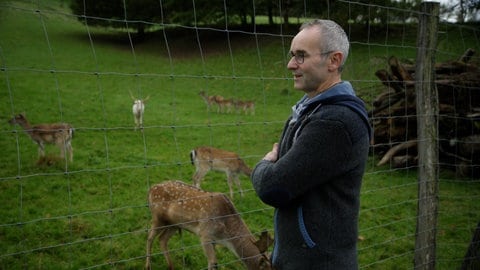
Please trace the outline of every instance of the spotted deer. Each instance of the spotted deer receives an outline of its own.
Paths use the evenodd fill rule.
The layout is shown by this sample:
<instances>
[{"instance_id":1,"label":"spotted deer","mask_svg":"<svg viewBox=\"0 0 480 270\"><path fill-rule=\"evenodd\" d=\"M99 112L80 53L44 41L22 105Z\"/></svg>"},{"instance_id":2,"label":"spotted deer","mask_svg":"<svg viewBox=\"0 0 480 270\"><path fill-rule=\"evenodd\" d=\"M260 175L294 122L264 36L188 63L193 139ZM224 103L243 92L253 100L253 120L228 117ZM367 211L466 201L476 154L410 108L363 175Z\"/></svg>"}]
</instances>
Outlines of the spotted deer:
<instances>
[{"instance_id":1,"label":"spotted deer","mask_svg":"<svg viewBox=\"0 0 480 270\"><path fill-rule=\"evenodd\" d=\"M239 178L239 174L243 174L250 177L252 171L236 153L212 147L204 146L193 149L190 153L191 163L196 167L196 170L192 177L193 182L196 187L201 187L201 183L206 174L211 170L216 171L225 172L227 176L227 183L229 187L230 197L233 198L233 190L232 186L234 181L237 186L241 194L243 197L243 192Z\"/></svg>"},{"instance_id":2,"label":"spotted deer","mask_svg":"<svg viewBox=\"0 0 480 270\"><path fill-rule=\"evenodd\" d=\"M264 254L273 241L266 231L262 233L259 240L254 237L228 197L221 193L214 193L205 191L180 181L167 181L151 187L148 194L148 202L152 217L152 226L148 235L146 250L146 269L151 269L151 253L153 240L159 235L160 247L170 270L174 269L173 262L169 255L168 240L178 231L185 230L195 234L200 238L201 244L208 261L208 269L216 269L217 263L215 248L215 244L220 244L226 247L238 257L249 270L265 270L272 269L268 257Z\"/></svg>"},{"instance_id":3,"label":"spotted deer","mask_svg":"<svg viewBox=\"0 0 480 270\"><path fill-rule=\"evenodd\" d=\"M19 124L24 130L38 146L38 157L45 157L45 144L55 144L60 150L60 154L61 158L64 158L66 153L67 155L68 153L70 162L74 161L73 160L73 151L71 143L73 137L74 131L73 127L69 124L65 123L39 124L32 126L27 119L24 114L18 114L8 121L11 125Z\"/></svg>"}]
</instances>

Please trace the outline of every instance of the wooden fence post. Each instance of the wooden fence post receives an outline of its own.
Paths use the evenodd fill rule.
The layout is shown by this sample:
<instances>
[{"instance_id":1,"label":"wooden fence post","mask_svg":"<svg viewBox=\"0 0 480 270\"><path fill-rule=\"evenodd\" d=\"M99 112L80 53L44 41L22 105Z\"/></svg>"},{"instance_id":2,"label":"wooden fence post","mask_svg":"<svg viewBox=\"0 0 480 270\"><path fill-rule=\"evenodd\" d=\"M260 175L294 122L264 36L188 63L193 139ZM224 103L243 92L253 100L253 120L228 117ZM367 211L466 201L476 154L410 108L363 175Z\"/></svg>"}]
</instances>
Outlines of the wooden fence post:
<instances>
[{"instance_id":1,"label":"wooden fence post","mask_svg":"<svg viewBox=\"0 0 480 270\"><path fill-rule=\"evenodd\" d=\"M419 25L417 39L417 51L415 77L416 107L417 117L418 155L418 201L414 263L414 269L420 269L431 270L435 269L436 251L436 241L438 206L438 95L435 83L435 72L434 68L439 16L439 2L422 2L419 17Z\"/></svg>"}]
</instances>

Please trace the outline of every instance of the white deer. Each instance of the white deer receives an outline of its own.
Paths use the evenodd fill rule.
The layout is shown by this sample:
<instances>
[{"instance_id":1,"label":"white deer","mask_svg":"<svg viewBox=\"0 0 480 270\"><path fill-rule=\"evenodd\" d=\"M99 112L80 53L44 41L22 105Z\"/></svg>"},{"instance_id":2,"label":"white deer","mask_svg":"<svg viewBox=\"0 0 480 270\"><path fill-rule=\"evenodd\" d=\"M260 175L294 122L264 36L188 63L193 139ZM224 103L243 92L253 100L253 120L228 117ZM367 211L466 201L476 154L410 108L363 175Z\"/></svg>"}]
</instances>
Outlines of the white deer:
<instances>
[{"instance_id":1,"label":"white deer","mask_svg":"<svg viewBox=\"0 0 480 270\"><path fill-rule=\"evenodd\" d=\"M239 258L249 270L260 269L265 270L272 269L268 257L264 254L273 241L267 232L263 232L259 240L254 237L228 197L221 193L214 193L205 191L180 181L167 181L150 187L148 201L152 217L152 227L148 234L146 254L146 270L151 268L151 255L152 243L156 236L159 236L160 247L168 264L168 269L175 269L169 254L168 241L177 231L186 230L196 234L200 239L203 249L208 261L208 269L216 269L217 263L215 248L216 243L225 246Z\"/></svg>"},{"instance_id":2,"label":"white deer","mask_svg":"<svg viewBox=\"0 0 480 270\"><path fill-rule=\"evenodd\" d=\"M70 124L64 123L40 124L32 126L26 118L24 114L18 114L8 121L12 125L16 124L20 125L24 130L38 146L38 153L39 157L45 157L45 144L53 144L57 145L60 149L61 157L64 158L67 153L71 163L73 160L73 151L71 143L73 137L74 129Z\"/></svg>"},{"instance_id":3,"label":"white deer","mask_svg":"<svg viewBox=\"0 0 480 270\"><path fill-rule=\"evenodd\" d=\"M236 153L212 147L204 146L195 148L191 151L190 156L192 164L196 167L196 170L192 177L193 182L196 187L201 187L201 182L206 174L211 170L216 171L225 172L227 176L227 181L230 192L230 197L233 198L233 191L232 186L234 181L237 186L242 196L243 196L243 192L239 178L239 174L243 174L250 177L252 171Z\"/></svg>"},{"instance_id":4,"label":"white deer","mask_svg":"<svg viewBox=\"0 0 480 270\"><path fill-rule=\"evenodd\" d=\"M144 99L139 99L134 97L130 91L130 95L133 101L132 111L134 118L135 125L135 129L136 131L139 127L143 132L143 118L145 107L145 105L150 96L146 96L148 97Z\"/></svg>"}]
</instances>

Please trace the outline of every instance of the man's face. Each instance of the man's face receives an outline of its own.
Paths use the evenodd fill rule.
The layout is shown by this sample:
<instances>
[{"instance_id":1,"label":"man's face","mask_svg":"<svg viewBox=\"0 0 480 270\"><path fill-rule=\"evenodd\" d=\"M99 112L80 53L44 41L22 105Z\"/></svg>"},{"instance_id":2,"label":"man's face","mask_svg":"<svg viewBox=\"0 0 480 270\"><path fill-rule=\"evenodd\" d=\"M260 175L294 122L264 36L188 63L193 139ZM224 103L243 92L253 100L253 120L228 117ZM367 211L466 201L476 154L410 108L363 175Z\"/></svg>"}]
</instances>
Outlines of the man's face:
<instances>
[{"instance_id":1,"label":"man's face","mask_svg":"<svg viewBox=\"0 0 480 270\"><path fill-rule=\"evenodd\" d=\"M320 34L318 29L314 28L307 28L299 32L293 39L291 43L290 51L293 56L288 63L287 68L292 71L294 78L294 85L295 89L302 90L308 94L316 92L329 77L328 66L327 59L328 61L328 53L320 51L319 42L319 38Z\"/></svg>"}]
</instances>

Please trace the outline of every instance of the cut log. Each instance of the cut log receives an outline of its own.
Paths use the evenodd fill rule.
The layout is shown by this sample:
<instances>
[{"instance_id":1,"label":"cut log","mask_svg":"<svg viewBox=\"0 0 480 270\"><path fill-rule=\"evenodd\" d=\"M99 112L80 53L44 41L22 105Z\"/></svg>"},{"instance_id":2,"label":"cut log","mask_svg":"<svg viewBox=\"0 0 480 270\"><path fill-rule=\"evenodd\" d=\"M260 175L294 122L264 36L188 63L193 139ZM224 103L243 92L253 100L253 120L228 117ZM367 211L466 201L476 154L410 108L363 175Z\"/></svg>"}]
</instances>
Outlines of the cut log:
<instances>
[{"instance_id":1,"label":"cut log","mask_svg":"<svg viewBox=\"0 0 480 270\"><path fill-rule=\"evenodd\" d=\"M464 53L458 60L460 62L466 63L469 62L472 57L475 53L475 50L471 48L468 48Z\"/></svg>"},{"instance_id":2,"label":"cut log","mask_svg":"<svg viewBox=\"0 0 480 270\"><path fill-rule=\"evenodd\" d=\"M467 49L458 59L435 64L435 85L438 95L438 109L439 113L437 120L439 127L439 136L438 140L440 148L439 159L443 167L462 171L462 175L471 176L480 174L480 70L477 65L479 61L473 62L475 53L474 49ZM386 88L383 92L373 99L372 106L368 113L374 129L373 143L371 149L375 153L384 157L376 164L380 166L390 162L393 167L404 167L417 164L417 121L415 83L415 65L401 63L397 57L393 56L388 59L389 71L382 69L378 70L375 74Z\"/></svg>"},{"instance_id":3,"label":"cut log","mask_svg":"<svg viewBox=\"0 0 480 270\"><path fill-rule=\"evenodd\" d=\"M395 168L404 168L408 167L415 166L418 164L418 156L409 155L405 155L403 156L396 156L392 158L392 166Z\"/></svg>"},{"instance_id":4,"label":"cut log","mask_svg":"<svg viewBox=\"0 0 480 270\"><path fill-rule=\"evenodd\" d=\"M377 166L380 166L385 164L389 161L390 161L393 156L395 156L396 153L400 151L417 145L417 140L410 140L405 142L404 142L397 145L391 148L383 157L377 164Z\"/></svg>"},{"instance_id":5,"label":"cut log","mask_svg":"<svg viewBox=\"0 0 480 270\"><path fill-rule=\"evenodd\" d=\"M385 70L378 70L375 74L382 82L385 86L393 88L395 91L396 92L402 92L404 91L404 87L403 84L391 75Z\"/></svg>"},{"instance_id":6,"label":"cut log","mask_svg":"<svg viewBox=\"0 0 480 270\"><path fill-rule=\"evenodd\" d=\"M394 75L400 80L405 82L408 81L412 81L414 80L412 76L404 67L398 60L396 57L392 56L393 57L390 57L388 61L390 66L390 68L393 74Z\"/></svg>"}]
</instances>

